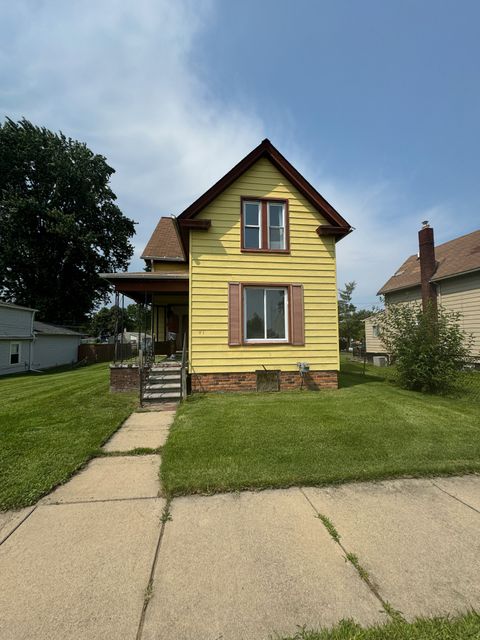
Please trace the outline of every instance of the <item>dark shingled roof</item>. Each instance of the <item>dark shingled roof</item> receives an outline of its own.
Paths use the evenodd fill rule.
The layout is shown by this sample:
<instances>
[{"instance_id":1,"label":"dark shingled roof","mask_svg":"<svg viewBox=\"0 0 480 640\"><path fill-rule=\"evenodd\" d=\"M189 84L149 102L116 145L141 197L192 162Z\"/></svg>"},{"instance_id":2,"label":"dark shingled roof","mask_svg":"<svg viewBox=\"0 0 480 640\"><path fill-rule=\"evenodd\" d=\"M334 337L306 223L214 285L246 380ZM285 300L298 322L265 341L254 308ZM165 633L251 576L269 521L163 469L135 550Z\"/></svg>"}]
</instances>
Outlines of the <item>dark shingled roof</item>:
<instances>
[{"instance_id":1,"label":"dark shingled roof","mask_svg":"<svg viewBox=\"0 0 480 640\"><path fill-rule=\"evenodd\" d=\"M62 335L81 336L82 334L64 327L38 321L34 321L33 326L34 332L46 335Z\"/></svg>"},{"instance_id":2,"label":"dark shingled roof","mask_svg":"<svg viewBox=\"0 0 480 640\"><path fill-rule=\"evenodd\" d=\"M432 281L434 281L480 269L480 230L478 230L435 247L435 255L437 266ZM412 255L402 264L396 272L383 286L378 292L379 295L420 285L420 262L417 255Z\"/></svg>"},{"instance_id":3,"label":"dark shingled roof","mask_svg":"<svg viewBox=\"0 0 480 640\"><path fill-rule=\"evenodd\" d=\"M141 258L146 259L154 259L178 261L186 261L183 247L178 230L176 219L171 217L162 217L159 221L155 229L142 254Z\"/></svg>"}]
</instances>

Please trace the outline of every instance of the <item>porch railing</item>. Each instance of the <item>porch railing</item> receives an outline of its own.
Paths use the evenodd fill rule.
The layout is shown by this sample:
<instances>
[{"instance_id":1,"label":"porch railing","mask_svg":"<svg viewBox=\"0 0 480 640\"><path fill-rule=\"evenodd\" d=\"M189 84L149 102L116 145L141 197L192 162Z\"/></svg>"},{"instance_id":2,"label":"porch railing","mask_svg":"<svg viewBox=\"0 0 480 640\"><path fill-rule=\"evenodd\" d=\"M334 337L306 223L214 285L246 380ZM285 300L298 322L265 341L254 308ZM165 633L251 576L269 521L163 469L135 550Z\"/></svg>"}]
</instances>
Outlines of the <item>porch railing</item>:
<instances>
[{"instance_id":1,"label":"porch railing","mask_svg":"<svg viewBox=\"0 0 480 640\"><path fill-rule=\"evenodd\" d=\"M181 399L184 400L187 396L187 372L188 366L187 351L187 347L186 349L187 344L186 333L184 333L182 347L181 370Z\"/></svg>"}]
</instances>

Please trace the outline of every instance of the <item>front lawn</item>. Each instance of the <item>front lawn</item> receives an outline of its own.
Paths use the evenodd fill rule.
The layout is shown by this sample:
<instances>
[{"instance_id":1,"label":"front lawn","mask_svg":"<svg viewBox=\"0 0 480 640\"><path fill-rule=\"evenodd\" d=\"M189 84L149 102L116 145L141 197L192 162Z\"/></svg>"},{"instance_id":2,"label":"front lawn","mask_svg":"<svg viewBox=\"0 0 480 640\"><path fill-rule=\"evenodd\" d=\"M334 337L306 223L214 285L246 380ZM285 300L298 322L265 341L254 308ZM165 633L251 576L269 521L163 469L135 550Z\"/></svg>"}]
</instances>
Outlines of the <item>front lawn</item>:
<instances>
[{"instance_id":1,"label":"front lawn","mask_svg":"<svg viewBox=\"0 0 480 640\"><path fill-rule=\"evenodd\" d=\"M480 403L463 398L441 398L399 389L383 378L383 370L367 366L367 376L362 375L362 364L346 363L341 375L341 388L337 391L234 394L213 394L194 397L181 405L162 456L161 474L164 487L171 495L297 485L315 485L406 476L422 476L480 471Z\"/></svg>"},{"instance_id":2,"label":"front lawn","mask_svg":"<svg viewBox=\"0 0 480 640\"><path fill-rule=\"evenodd\" d=\"M331 629L327 629L316 632L301 631L293 637L283 639L286 640L469 640L480 639L480 616L474 612L452 618L445 618L439 617L431 619L419 619L411 623L397 621L364 629L352 622L345 621L340 623Z\"/></svg>"},{"instance_id":3,"label":"front lawn","mask_svg":"<svg viewBox=\"0 0 480 640\"><path fill-rule=\"evenodd\" d=\"M32 504L58 484L64 482L78 468L94 455L101 445L133 410L137 399L135 394L109 394L108 365L99 364L78 369L38 374L29 374L0 378L0 510L15 508Z\"/></svg>"}]
</instances>

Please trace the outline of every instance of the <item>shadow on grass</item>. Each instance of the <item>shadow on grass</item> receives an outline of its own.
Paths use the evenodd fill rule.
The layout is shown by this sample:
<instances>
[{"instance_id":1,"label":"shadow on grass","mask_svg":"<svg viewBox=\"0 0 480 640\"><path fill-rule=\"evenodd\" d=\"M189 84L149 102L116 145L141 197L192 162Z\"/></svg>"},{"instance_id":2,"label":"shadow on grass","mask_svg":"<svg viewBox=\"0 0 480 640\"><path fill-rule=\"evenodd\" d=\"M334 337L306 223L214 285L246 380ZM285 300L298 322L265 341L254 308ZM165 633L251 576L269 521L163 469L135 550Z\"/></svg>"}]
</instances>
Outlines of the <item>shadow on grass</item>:
<instances>
[{"instance_id":1,"label":"shadow on grass","mask_svg":"<svg viewBox=\"0 0 480 640\"><path fill-rule=\"evenodd\" d=\"M353 387L359 385L377 382L385 382L385 379L381 377L369 374L363 374L362 372L340 371L339 376L339 388L346 388Z\"/></svg>"}]
</instances>

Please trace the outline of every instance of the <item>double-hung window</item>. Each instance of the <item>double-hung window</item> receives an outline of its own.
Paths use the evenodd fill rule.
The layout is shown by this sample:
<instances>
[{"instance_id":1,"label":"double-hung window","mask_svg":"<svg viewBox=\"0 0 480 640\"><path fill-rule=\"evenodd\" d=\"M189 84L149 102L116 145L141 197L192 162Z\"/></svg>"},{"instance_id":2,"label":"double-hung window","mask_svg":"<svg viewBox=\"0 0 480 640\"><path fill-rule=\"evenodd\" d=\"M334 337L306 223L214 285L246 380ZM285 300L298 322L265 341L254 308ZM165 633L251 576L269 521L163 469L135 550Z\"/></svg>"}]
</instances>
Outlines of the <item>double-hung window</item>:
<instances>
[{"instance_id":1,"label":"double-hung window","mask_svg":"<svg viewBox=\"0 0 480 640\"><path fill-rule=\"evenodd\" d=\"M244 249L260 249L262 246L262 210L260 202L252 201L245 201L243 207L243 221L244 227L243 231L244 245Z\"/></svg>"},{"instance_id":2,"label":"double-hung window","mask_svg":"<svg viewBox=\"0 0 480 640\"><path fill-rule=\"evenodd\" d=\"M244 286L244 341L288 341L288 289L284 287L264 287Z\"/></svg>"},{"instance_id":3,"label":"double-hung window","mask_svg":"<svg viewBox=\"0 0 480 640\"><path fill-rule=\"evenodd\" d=\"M12 365L19 364L20 362L20 343L18 342L11 342L10 345L10 364Z\"/></svg>"},{"instance_id":4,"label":"double-hung window","mask_svg":"<svg viewBox=\"0 0 480 640\"><path fill-rule=\"evenodd\" d=\"M273 251L288 252L287 207L287 201L243 198L242 203L242 250L266 252Z\"/></svg>"}]
</instances>

